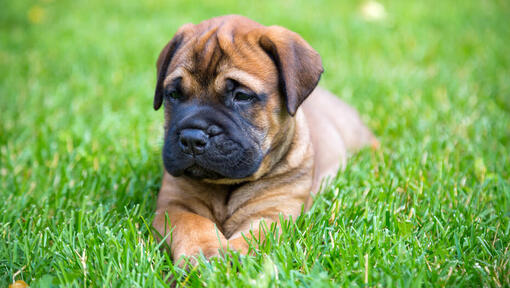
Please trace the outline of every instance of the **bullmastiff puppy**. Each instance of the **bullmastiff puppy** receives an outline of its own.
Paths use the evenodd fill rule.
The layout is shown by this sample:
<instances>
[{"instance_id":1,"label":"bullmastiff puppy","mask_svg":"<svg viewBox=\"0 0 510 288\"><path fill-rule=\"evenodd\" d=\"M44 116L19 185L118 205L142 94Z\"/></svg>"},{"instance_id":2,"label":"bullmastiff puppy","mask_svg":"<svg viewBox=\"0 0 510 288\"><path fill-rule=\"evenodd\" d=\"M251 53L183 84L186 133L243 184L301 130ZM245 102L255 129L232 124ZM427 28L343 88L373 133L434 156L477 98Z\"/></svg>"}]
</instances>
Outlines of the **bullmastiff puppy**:
<instances>
[{"instance_id":1,"label":"bullmastiff puppy","mask_svg":"<svg viewBox=\"0 0 510 288\"><path fill-rule=\"evenodd\" d=\"M230 15L204 21L196 25L188 24L181 27L161 52L157 61L157 81L154 99L154 110L164 106L165 131L162 155L165 171L157 202L157 210L153 225L162 236L172 235L166 238L174 261L183 256L195 256L201 254L208 258L219 255L230 248L244 254L248 253L251 237L264 237L259 224L278 223L280 216L294 219L311 205L312 194L318 192L321 180L326 176L334 176L345 163L349 153L367 145L377 145L376 139L360 119L358 113L326 90L317 87L323 68L319 54L299 35L280 26L264 26L242 16Z\"/></svg>"}]
</instances>

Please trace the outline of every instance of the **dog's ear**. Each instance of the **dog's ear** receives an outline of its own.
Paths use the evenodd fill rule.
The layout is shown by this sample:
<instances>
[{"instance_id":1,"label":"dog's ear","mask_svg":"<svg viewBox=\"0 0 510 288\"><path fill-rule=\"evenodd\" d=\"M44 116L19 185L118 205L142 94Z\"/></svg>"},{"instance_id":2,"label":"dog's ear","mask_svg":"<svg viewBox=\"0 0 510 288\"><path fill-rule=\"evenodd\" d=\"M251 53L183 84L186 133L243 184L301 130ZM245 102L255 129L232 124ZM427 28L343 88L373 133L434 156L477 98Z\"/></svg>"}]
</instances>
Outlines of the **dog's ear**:
<instances>
[{"instance_id":1,"label":"dog's ear","mask_svg":"<svg viewBox=\"0 0 510 288\"><path fill-rule=\"evenodd\" d=\"M319 54L301 37L298 34L279 26L270 26L263 29L259 39L259 44L262 48L270 57L277 67L279 78L279 84L281 92L285 98L287 109L290 115L294 116L298 108L302 103L311 93L317 85L323 70L321 59Z\"/></svg>"},{"instance_id":2,"label":"dog's ear","mask_svg":"<svg viewBox=\"0 0 510 288\"><path fill-rule=\"evenodd\" d=\"M173 38L169 41L160 53L156 63L157 69L157 81L155 91L153 106L156 111L161 107L163 100L164 93L163 88L163 83L166 76L168 68L171 62L173 57L177 51L183 44L185 35L187 30L191 29L192 24L186 24L179 29L175 34Z\"/></svg>"}]
</instances>

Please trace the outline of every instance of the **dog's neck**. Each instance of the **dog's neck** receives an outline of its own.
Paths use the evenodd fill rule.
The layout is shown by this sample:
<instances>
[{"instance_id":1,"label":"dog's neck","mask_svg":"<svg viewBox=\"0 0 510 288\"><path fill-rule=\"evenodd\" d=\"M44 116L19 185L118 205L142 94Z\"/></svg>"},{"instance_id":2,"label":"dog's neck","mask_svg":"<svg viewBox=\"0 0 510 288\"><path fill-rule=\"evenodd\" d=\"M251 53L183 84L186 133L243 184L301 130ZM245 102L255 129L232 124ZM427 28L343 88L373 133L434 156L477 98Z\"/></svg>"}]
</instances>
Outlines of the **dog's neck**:
<instances>
[{"instance_id":1,"label":"dog's neck","mask_svg":"<svg viewBox=\"0 0 510 288\"><path fill-rule=\"evenodd\" d=\"M272 160L270 167L258 178L265 177L273 177L297 168L303 168L306 166L305 162L311 162L313 157L313 153L308 153L312 148L312 144L311 146L309 131L305 116L301 109L299 109L292 120L292 125L284 131L280 132L283 134L287 134L288 136L277 149L274 149L274 154L267 157Z\"/></svg>"}]
</instances>

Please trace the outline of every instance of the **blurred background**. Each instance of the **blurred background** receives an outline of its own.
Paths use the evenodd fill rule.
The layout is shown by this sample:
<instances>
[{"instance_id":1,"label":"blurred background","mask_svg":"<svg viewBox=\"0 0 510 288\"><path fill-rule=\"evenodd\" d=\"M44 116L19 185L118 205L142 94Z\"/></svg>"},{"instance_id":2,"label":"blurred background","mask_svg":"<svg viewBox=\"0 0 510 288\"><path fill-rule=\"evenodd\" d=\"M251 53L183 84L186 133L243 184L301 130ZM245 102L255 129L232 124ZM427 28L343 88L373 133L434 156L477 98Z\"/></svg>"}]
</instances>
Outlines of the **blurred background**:
<instances>
[{"instance_id":1,"label":"blurred background","mask_svg":"<svg viewBox=\"0 0 510 288\"><path fill-rule=\"evenodd\" d=\"M359 108L374 129L384 135L409 128L405 115L420 115L418 122L450 120L457 107L481 111L478 102L486 100L504 111L510 110L509 51L508 1L466 1L460 4L455 1L291 1L258 1L252 4L241 1L64 1L42 0L38 1L12 1L4 4L1 13L0 74L1 78L2 144L15 139L30 139L39 132L52 137L71 133L73 139L89 139L91 133L104 132L115 139L160 133L161 115L150 110L155 79L155 60L160 50L169 40L178 27L185 23L196 23L214 16L234 13L241 14L267 25L281 25L299 33L322 55L326 71L320 83ZM430 129L442 129L434 124Z\"/></svg>"},{"instance_id":2,"label":"blurred background","mask_svg":"<svg viewBox=\"0 0 510 288\"><path fill-rule=\"evenodd\" d=\"M50 231L56 240L67 234L77 236L84 222L116 230L119 223L131 222L148 238L143 221L150 222L162 171L160 156L163 114L151 109L156 76L155 61L160 51L181 25L225 14L241 14L266 25L281 25L300 34L321 54L325 68L321 84L355 107L381 140L382 150L375 159L363 152L358 160L367 177L358 184L375 183L387 185L383 178L396 177L407 187L422 186L428 192L414 203L425 209L439 203L438 213L452 213L472 196L473 190L484 191L480 204L470 213L488 221L497 235L508 236L508 203L510 128L510 2L505 0L481 1L345 1L311 0L205 1L183 1L22 0L2 2L0 12L0 198L5 202L0 211L0 260L0 286L21 269L32 280L52 271L81 271L78 264L66 264L65 259L76 257L74 252L65 248L70 242L61 239L62 245L50 249L36 241L31 231ZM489 262L499 258L508 242L503 242L502 252L476 256ZM499 178L507 186L496 188L485 183ZM454 195L452 191L463 186L474 187ZM469 274L472 263L457 271ZM394 201L406 202L406 195ZM367 195L353 194L359 200ZM490 218L486 215L499 215L500 219ZM114 243L123 236L112 236Z\"/></svg>"}]
</instances>

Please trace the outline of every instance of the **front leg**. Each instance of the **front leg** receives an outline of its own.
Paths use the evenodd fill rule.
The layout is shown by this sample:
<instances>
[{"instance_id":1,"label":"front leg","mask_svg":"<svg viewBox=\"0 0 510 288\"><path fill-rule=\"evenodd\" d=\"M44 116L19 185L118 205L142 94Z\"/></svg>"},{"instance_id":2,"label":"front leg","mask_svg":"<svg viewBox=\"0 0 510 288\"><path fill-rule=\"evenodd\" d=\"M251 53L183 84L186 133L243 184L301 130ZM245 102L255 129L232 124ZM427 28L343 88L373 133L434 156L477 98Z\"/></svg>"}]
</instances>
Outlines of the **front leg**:
<instances>
[{"instance_id":1,"label":"front leg","mask_svg":"<svg viewBox=\"0 0 510 288\"><path fill-rule=\"evenodd\" d=\"M196 256L201 253L207 258L218 256L226 247L227 242L225 237L217 223L211 209L211 202L208 195L218 196L222 193L213 185L207 185L191 182L186 179L182 179L176 178L165 172L161 189L158 198L156 214L153 222L153 226L159 233L163 237L167 236L166 241L169 244L174 262L183 256Z\"/></svg>"},{"instance_id":2,"label":"front leg","mask_svg":"<svg viewBox=\"0 0 510 288\"><path fill-rule=\"evenodd\" d=\"M210 219L191 212L177 205L171 204L163 208L157 210L155 219L153 225L160 234L164 237L171 232L171 236L167 237L166 241L170 246L172 254L172 258L175 262L183 256L197 256L202 253L207 258L219 256L222 250L226 249L226 240L223 234L219 231L214 223Z\"/></svg>"}]
</instances>

